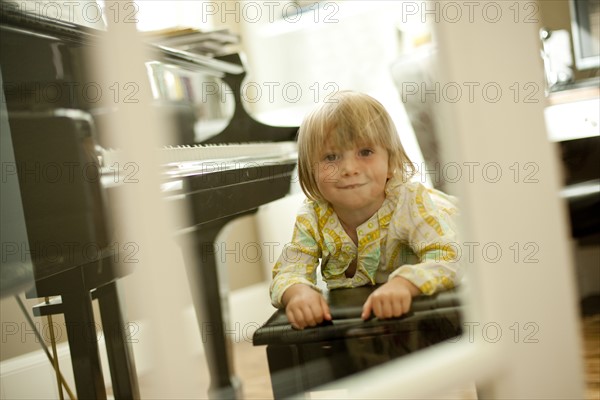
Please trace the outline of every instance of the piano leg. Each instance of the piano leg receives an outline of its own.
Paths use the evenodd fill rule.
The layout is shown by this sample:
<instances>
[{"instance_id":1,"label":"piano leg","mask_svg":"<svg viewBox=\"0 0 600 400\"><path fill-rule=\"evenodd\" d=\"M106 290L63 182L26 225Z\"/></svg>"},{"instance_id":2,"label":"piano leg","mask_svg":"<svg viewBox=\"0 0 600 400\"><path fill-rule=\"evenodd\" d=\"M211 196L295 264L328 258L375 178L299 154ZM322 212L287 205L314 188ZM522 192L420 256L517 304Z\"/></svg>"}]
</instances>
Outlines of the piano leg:
<instances>
[{"instance_id":1,"label":"piano leg","mask_svg":"<svg viewBox=\"0 0 600 400\"><path fill-rule=\"evenodd\" d=\"M135 364L127 330L123 316L123 312L119 300L117 282L114 281L95 289L95 295L98 300L102 322L113 387L113 391L115 399L140 399Z\"/></svg>"},{"instance_id":2,"label":"piano leg","mask_svg":"<svg viewBox=\"0 0 600 400\"><path fill-rule=\"evenodd\" d=\"M214 245L217 236L222 227L236 216L219 219L197 226L195 233L187 236L184 240L184 253L190 256L196 256L189 260L185 260L187 273L205 352L210 375L209 398L214 399L242 399L241 381L234 375L232 357L231 353L228 349L229 343L226 337L223 316L223 312Z\"/></svg>"},{"instance_id":3,"label":"piano leg","mask_svg":"<svg viewBox=\"0 0 600 400\"><path fill-rule=\"evenodd\" d=\"M62 303L62 308L65 320L77 393L78 399L106 399L106 391L103 379L99 355L97 335L92 306L91 292L82 285L74 286L75 291L61 293Z\"/></svg>"}]
</instances>

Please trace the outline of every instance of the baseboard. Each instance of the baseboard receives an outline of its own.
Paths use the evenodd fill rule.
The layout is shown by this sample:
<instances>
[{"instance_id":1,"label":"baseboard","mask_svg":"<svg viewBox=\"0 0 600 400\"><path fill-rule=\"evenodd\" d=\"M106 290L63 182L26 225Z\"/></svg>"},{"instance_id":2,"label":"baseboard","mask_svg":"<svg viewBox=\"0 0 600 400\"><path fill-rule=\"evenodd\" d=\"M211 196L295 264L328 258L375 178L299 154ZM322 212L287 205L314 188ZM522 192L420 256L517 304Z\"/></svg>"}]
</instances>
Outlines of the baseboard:
<instances>
[{"instance_id":1,"label":"baseboard","mask_svg":"<svg viewBox=\"0 0 600 400\"><path fill-rule=\"evenodd\" d=\"M44 351L40 350L9 359L0 363L0 399L12 400L25 399L29 400L58 398L56 375ZM65 380L74 393L75 387L68 343L64 342L57 345L57 351L60 370ZM100 354L105 382L108 382L110 390L110 375L104 366L108 365L105 351L101 351ZM104 340L100 338L99 343L100 349L104 349ZM65 398L68 398L67 392L63 391Z\"/></svg>"}]
</instances>

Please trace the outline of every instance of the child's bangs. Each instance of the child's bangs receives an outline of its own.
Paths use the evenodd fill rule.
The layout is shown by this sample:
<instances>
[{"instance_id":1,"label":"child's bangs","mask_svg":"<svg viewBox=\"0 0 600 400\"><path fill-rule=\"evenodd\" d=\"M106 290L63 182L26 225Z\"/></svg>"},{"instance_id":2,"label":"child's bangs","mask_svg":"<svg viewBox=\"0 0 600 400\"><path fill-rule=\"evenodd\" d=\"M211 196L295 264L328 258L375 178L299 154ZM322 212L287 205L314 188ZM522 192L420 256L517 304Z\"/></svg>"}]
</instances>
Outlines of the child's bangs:
<instances>
[{"instance_id":1,"label":"child's bangs","mask_svg":"<svg viewBox=\"0 0 600 400\"><path fill-rule=\"evenodd\" d=\"M337 114L332 115L330 122L321 133L320 141L322 145L330 144L339 149L345 150L355 146L364 146L379 145L386 148L388 144L384 142L385 137L381 125L381 116L374 113L357 112L358 110L347 109Z\"/></svg>"}]
</instances>

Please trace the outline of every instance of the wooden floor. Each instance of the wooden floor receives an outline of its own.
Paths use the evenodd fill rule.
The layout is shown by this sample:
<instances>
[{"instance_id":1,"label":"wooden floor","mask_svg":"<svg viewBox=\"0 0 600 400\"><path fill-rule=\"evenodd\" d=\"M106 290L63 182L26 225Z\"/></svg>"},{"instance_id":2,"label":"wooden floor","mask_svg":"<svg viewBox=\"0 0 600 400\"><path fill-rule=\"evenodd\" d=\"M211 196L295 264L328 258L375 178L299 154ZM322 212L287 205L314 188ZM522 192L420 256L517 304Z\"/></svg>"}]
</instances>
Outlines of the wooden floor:
<instances>
[{"instance_id":1,"label":"wooden floor","mask_svg":"<svg viewBox=\"0 0 600 400\"><path fill-rule=\"evenodd\" d=\"M265 347L254 347L249 343L244 341L234 344L235 362L236 373L240 376L243 383L244 399L273 399L272 394L265 351ZM584 341L585 351L586 381L586 400L600 400L600 314L582 318L582 333ZM473 385L468 385L464 387L459 387L439 398L447 399L476 400L477 396Z\"/></svg>"},{"instance_id":2,"label":"wooden floor","mask_svg":"<svg viewBox=\"0 0 600 400\"><path fill-rule=\"evenodd\" d=\"M264 400L273 399L265 350L265 346L253 347L251 343L246 341L240 341L233 344L235 371L242 382L244 399L257 399ZM586 400L600 400L600 313L582 318L582 334L584 345L584 360L586 371ZM197 364L197 368L180 372L189 377L189 381L194 384L193 393L207 393L209 380L204 358L199 356ZM477 396L474 385L466 385L445 393L436 399L477 400ZM150 389L161 381L150 376L143 376L139 378L142 394ZM331 396L328 398L344 398L339 396ZM198 398L207 398L206 394Z\"/></svg>"},{"instance_id":3,"label":"wooden floor","mask_svg":"<svg viewBox=\"0 0 600 400\"><path fill-rule=\"evenodd\" d=\"M600 400L600 314L594 314L596 315L585 317L583 320L583 335L585 354L586 384L586 400Z\"/></svg>"}]
</instances>

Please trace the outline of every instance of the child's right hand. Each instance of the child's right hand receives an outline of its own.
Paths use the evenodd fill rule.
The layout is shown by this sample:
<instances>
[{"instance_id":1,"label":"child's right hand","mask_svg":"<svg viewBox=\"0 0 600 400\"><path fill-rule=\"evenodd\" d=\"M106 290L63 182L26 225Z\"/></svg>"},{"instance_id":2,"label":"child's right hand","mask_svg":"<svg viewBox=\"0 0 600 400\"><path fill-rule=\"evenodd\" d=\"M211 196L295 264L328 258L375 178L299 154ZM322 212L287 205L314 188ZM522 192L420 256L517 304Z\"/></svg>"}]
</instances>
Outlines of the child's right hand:
<instances>
[{"instance_id":1,"label":"child's right hand","mask_svg":"<svg viewBox=\"0 0 600 400\"><path fill-rule=\"evenodd\" d=\"M281 300L285 306L287 318L293 327L297 329L302 329L308 326L315 326L323 321L332 319L328 305L322 295L311 287L304 284L295 284L286 289Z\"/></svg>"}]
</instances>

